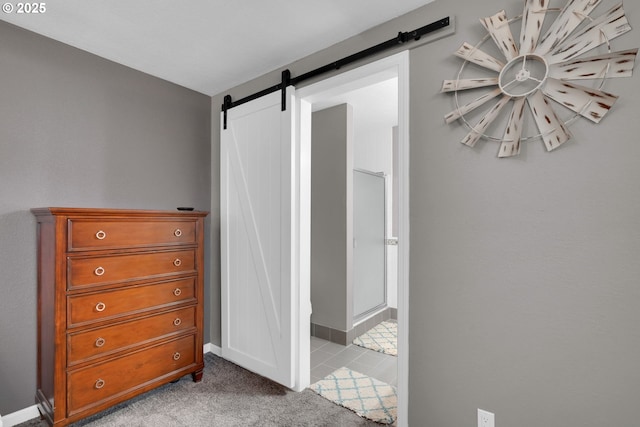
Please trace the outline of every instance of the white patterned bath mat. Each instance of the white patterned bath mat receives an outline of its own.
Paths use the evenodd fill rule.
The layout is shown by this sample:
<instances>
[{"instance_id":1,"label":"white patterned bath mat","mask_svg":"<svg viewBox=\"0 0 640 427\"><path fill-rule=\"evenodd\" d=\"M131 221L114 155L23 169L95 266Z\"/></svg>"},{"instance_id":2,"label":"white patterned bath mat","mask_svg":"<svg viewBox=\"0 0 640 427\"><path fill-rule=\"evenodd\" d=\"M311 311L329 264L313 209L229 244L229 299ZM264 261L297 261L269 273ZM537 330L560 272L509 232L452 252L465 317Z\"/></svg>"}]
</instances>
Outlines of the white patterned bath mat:
<instances>
[{"instance_id":1,"label":"white patterned bath mat","mask_svg":"<svg viewBox=\"0 0 640 427\"><path fill-rule=\"evenodd\" d=\"M384 321L368 331L364 334L354 339L353 344L387 354L397 356L397 323L388 321Z\"/></svg>"},{"instance_id":2,"label":"white patterned bath mat","mask_svg":"<svg viewBox=\"0 0 640 427\"><path fill-rule=\"evenodd\" d=\"M397 395L395 387L347 368L342 367L321 380L311 385L311 389L323 397L341 406L348 408L360 416L382 424L393 424L397 416Z\"/></svg>"}]
</instances>

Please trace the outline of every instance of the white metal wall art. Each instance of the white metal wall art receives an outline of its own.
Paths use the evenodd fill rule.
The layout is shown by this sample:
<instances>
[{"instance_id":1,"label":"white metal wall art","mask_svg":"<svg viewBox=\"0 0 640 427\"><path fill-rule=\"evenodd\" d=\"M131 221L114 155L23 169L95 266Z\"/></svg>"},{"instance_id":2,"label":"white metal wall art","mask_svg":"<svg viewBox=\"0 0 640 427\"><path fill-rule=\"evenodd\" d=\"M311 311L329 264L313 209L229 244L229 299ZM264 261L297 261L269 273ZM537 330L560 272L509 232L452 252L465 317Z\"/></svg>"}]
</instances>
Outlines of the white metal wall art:
<instances>
[{"instance_id":1,"label":"white metal wall art","mask_svg":"<svg viewBox=\"0 0 640 427\"><path fill-rule=\"evenodd\" d=\"M612 51L610 41L630 31L630 27L621 2L595 19L589 16L602 0L569 0L563 8L549 8L549 0L525 0L523 14L510 20L504 11L479 20L488 33L476 46L465 42L454 54L464 60L456 79L444 81L442 91L455 94L455 109L444 117L446 122L462 121L471 131L460 142L472 148L480 138L501 142L498 157L511 157L520 153L521 142L541 138L548 151L556 149L572 137L567 127L580 116L598 124L610 110L618 97L602 90L606 78L631 77L638 49ZM497 73L497 76L470 78L462 78L464 69L470 63L486 70L485 74ZM526 103L539 133L529 136L523 136L526 113ZM491 136L486 133L491 124L495 126L499 117L503 117L504 133L502 137ZM461 105L459 92L480 89L485 93ZM472 125L466 115L482 113L480 107L497 98L497 102ZM490 38L495 42L496 54L491 54L479 48ZM512 33L512 23L521 21L519 43ZM553 104L558 104L571 114L567 119L557 114ZM556 19L546 25L544 20L554 13Z\"/></svg>"}]
</instances>

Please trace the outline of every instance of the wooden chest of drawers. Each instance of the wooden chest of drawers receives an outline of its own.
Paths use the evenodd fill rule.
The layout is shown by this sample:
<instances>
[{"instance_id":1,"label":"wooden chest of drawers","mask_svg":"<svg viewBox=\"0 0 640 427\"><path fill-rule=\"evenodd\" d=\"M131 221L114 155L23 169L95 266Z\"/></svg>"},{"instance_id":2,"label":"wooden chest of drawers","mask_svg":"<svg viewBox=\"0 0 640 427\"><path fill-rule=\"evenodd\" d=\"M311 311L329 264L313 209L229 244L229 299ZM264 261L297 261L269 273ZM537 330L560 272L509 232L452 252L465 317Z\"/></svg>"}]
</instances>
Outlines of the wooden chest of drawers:
<instances>
[{"instance_id":1,"label":"wooden chest of drawers","mask_svg":"<svg viewBox=\"0 0 640 427\"><path fill-rule=\"evenodd\" d=\"M151 211L111 209L41 208L32 210L38 221L38 364L36 401L41 414L51 425L64 426L189 373L198 381L202 378L203 362L203 249L205 212Z\"/></svg>"}]
</instances>

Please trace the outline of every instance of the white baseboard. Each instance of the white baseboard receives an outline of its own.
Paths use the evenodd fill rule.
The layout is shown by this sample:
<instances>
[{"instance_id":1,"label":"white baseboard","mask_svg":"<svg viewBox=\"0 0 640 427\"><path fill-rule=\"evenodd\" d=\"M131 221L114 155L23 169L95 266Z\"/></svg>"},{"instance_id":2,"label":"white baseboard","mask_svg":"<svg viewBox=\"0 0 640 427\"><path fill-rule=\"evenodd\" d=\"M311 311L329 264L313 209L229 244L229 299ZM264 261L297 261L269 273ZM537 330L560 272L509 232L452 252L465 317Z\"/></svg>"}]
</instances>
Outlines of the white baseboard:
<instances>
[{"instance_id":1,"label":"white baseboard","mask_svg":"<svg viewBox=\"0 0 640 427\"><path fill-rule=\"evenodd\" d=\"M211 343L208 343L203 346L203 352L206 353L210 352L214 354L214 355L221 356L221 348Z\"/></svg>"},{"instance_id":2,"label":"white baseboard","mask_svg":"<svg viewBox=\"0 0 640 427\"><path fill-rule=\"evenodd\" d=\"M35 418L39 418L40 414L37 408L37 405L34 405L27 408L8 414L4 416L0 419L0 427L12 427L16 425L30 420Z\"/></svg>"}]
</instances>

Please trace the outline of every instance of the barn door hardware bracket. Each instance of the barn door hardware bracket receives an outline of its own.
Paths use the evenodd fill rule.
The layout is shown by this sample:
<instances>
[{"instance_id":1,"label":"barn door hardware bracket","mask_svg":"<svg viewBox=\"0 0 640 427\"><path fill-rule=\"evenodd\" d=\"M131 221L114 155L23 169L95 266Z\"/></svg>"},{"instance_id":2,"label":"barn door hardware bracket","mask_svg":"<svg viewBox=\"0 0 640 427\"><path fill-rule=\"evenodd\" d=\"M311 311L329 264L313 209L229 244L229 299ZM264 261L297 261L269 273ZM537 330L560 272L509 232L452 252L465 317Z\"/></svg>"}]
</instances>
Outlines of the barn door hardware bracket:
<instances>
[{"instance_id":1,"label":"barn door hardware bracket","mask_svg":"<svg viewBox=\"0 0 640 427\"><path fill-rule=\"evenodd\" d=\"M291 84L291 74L290 70L286 69L282 71L281 90L281 111L286 111L286 91L287 87Z\"/></svg>"},{"instance_id":2,"label":"barn door hardware bracket","mask_svg":"<svg viewBox=\"0 0 640 427\"><path fill-rule=\"evenodd\" d=\"M226 95L224 98L224 102L222 107L223 113L223 129L227 130L227 112L229 108L230 110L232 103L232 99L230 95Z\"/></svg>"}]
</instances>

